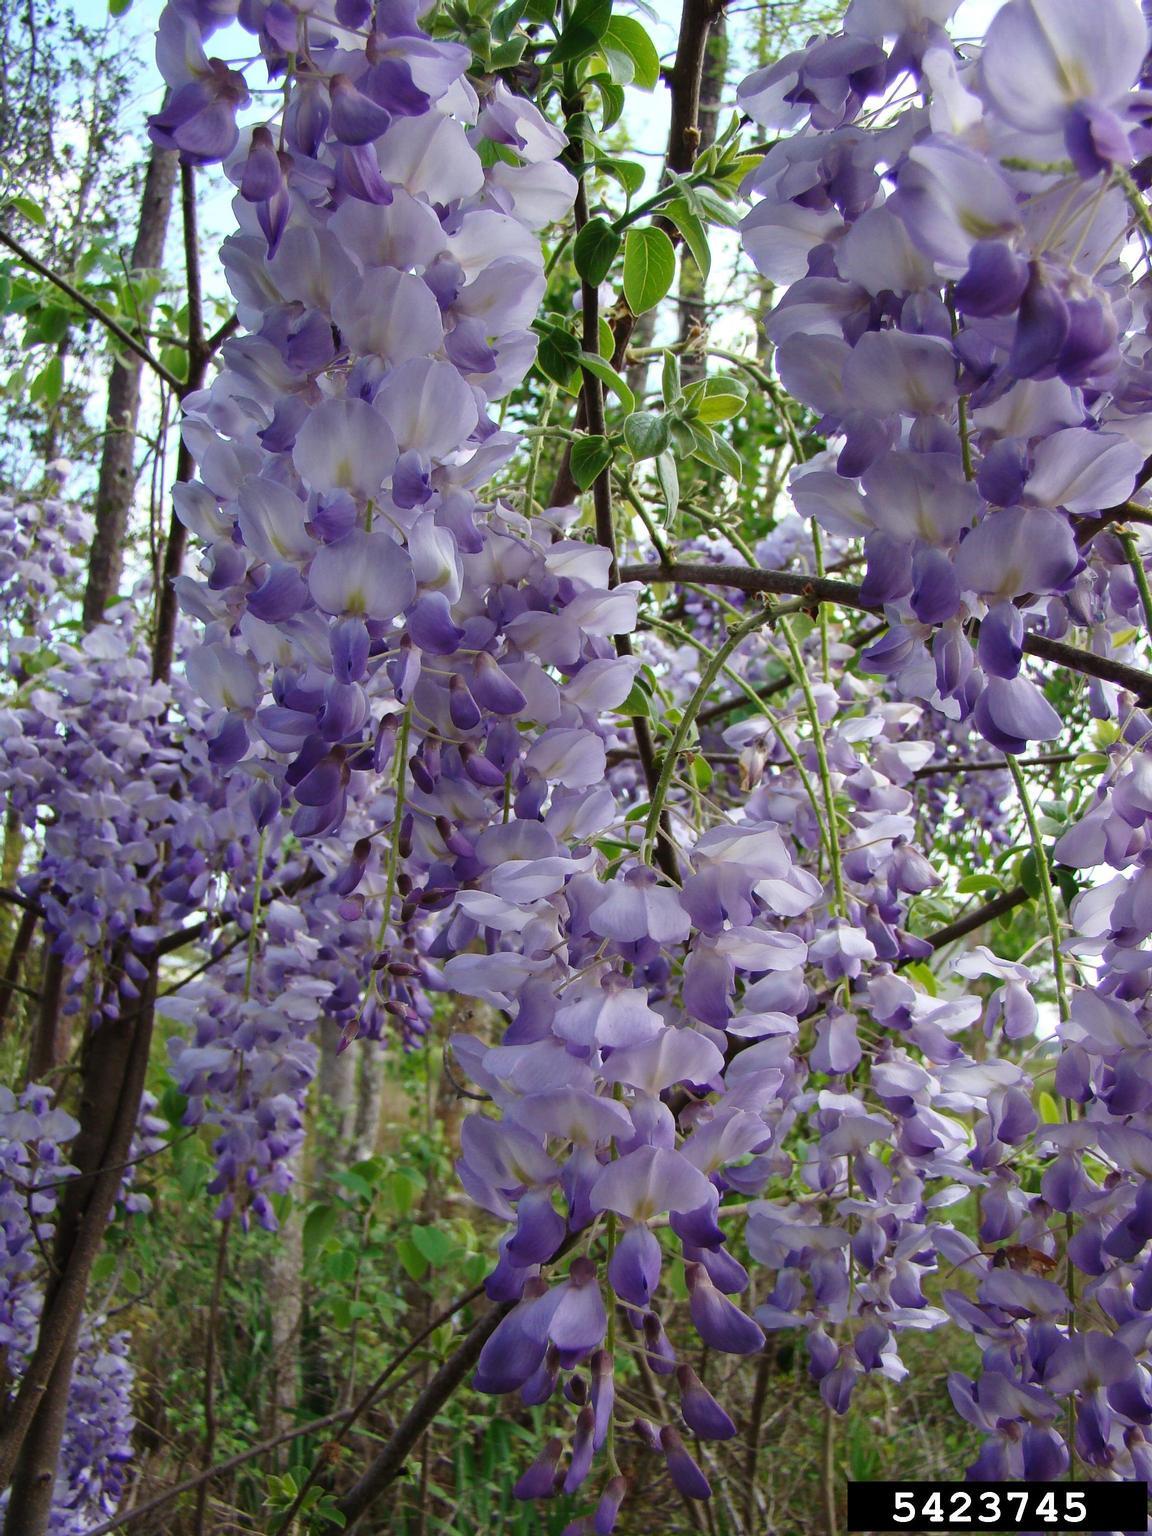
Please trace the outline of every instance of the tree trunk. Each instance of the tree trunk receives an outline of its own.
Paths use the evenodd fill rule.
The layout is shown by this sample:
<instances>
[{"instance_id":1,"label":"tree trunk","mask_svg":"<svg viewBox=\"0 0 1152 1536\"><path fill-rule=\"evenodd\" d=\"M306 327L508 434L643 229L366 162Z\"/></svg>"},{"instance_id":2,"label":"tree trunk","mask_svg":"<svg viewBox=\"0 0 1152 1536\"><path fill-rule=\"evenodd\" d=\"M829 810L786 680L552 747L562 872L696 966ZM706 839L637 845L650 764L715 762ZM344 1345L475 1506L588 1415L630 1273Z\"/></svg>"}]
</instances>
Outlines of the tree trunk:
<instances>
[{"instance_id":1,"label":"tree trunk","mask_svg":"<svg viewBox=\"0 0 1152 1536\"><path fill-rule=\"evenodd\" d=\"M114 362L109 381L104 443L95 500L95 527L82 615L86 630L101 622L107 607L117 593L122 571L124 547L136 484L135 434L139 415L143 362L134 354L126 354ZM153 147L147 170L136 237L131 260L133 274L161 266L176 176L176 155ZM139 318L141 328L148 324L149 306L141 304Z\"/></svg>"},{"instance_id":2,"label":"tree trunk","mask_svg":"<svg viewBox=\"0 0 1152 1536\"><path fill-rule=\"evenodd\" d=\"M728 45L725 14L721 11L714 20L708 40L701 79L698 111L699 151L704 151L715 141L720 106L725 85L728 57ZM680 278L678 293L680 342L689 343L707 332L706 284L704 277L685 244L681 249ZM696 382L706 376L707 357L688 351L682 359L681 376L685 386Z\"/></svg>"}]
</instances>

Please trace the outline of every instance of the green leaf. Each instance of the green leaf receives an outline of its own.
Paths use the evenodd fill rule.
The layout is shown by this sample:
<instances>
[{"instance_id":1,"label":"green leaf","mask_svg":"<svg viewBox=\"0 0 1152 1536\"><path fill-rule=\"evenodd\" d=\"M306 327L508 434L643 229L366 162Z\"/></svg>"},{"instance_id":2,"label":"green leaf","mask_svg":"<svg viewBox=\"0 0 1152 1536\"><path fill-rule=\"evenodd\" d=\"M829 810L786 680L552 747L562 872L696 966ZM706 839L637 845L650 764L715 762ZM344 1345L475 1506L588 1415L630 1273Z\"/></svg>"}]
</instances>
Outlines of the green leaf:
<instances>
[{"instance_id":1,"label":"green leaf","mask_svg":"<svg viewBox=\"0 0 1152 1536\"><path fill-rule=\"evenodd\" d=\"M556 45L548 57L547 62L554 66L584 57L596 48L608 27L611 17L611 0L579 0Z\"/></svg>"},{"instance_id":2,"label":"green leaf","mask_svg":"<svg viewBox=\"0 0 1152 1536\"><path fill-rule=\"evenodd\" d=\"M676 198L663 209L666 217L672 221L680 231L686 246L694 259L703 277L707 277L710 271L711 255L707 232L702 221L683 198Z\"/></svg>"},{"instance_id":3,"label":"green leaf","mask_svg":"<svg viewBox=\"0 0 1152 1536\"><path fill-rule=\"evenodd\" d=\"M49 405L58 403L63 391L64 375L63 359L59 357L53 357L40 371L29 387L29 399L33 402L42 402Z\"/></svg>"},{"instance_id":4,"label":"green leaf","mask_svg":"<svg viewBox=\"0 0 1152 1536\"><path fill-rule=\"evenodd\" d=\"M602 357L585 352L580 355L583 367L601 380L605 387L617 395L625 411L630 413L634 411L636 402L632 391L623 377Z\"/></svg>"},{"instance_id":5,"label":"green leaf","mask_svg":"<svg viewBox=\"0 0 1152 1536\"><path fill-rule=\"evenodd\" d=\"M489 52L487 63L489 70L494 72L513 68L520 63L528 42L527 36L521 34Z\"/></svg>"},{"instance_id":6,"label":"green leaf","mask_svg":"<svg viewBox=\"0 0 1152 1536\"><path fill-rule=\"evenodd\" d=\"M929 967L921 961L917 961L910 964L904 968L904 973L920 984L929 995L934 997L938 995L938 989L936 977Z\"/></svg>"},{"instance_id":7,"label":"green leaf","mask_svg":"<svg viewBox=\"0 0 1152 1536\"><path fill-rule=\"evenodd\" d=\"M629 717L648 717L651 709L651 700L647 692L638 681L634 683L627 697L618 707L618 712Z\"/></svg>"},{"instance_id":8,"label":"green leaf","mask_svg":"<svg viewBox=\"0 0 1152 1536\"><path fill-rule=\"evenodd\" d=\"M659 54L644 26L632 17L618 15L611 18L604 35L604 43L606 47L626 55L633 65L632 83L645 90L653 90L658 83L660 76Z\"/></svg>"},{"instance_id":9,"label":"green leaf","mask_svg":"<svg viewBox=\"0 0 1152 1536\"><path fill-rule=\"evenodd\" d=\"M31 198L22 195L18 195L8 199L8 206L14 209L30 222L40 227L44 227L47 222L46 215L40 205Z\"/></svg>"},{"instance_id":10,"label":"green leaf","mask_svg":"<svg viewBox=\"0 0 1152 1536\"><path fill-rule=\"evenodd\" d=\"M573 445L570 460L571 473L580 490L588 490L597 478L612 462L613 448L604 436L594 435L582 438Z\"/></svg>"},{"instance_id":11,"label":"green leaf","mask_svg":"<svg viewBox=\"0 0 1152 1536\"><path fill-rule=\"evenodd\" d=\"M510 39L526 10L525 0L514 0L511 4L505 6L498 11L492 20L491 29L492 36L497 43L505 43Z\"/></svg>"},{"instance_id":12,"label":"green leaf","mask_svg":"<svg viewBox=\"0 0 1152 1536\"><path fill-rule=\"evenodd\" d=\"M409 1237L402 1237L396 1241L395 1248L402 1267L413 1281L420 1281L428 1273L429 1263Z\"/></svg>"},{"instance_id":13,"label":"green leaf","mask_svg":"<svg viewBox=\"0 0 1152 1536\"><path fill-rule=\"evenodd\" d=\"M39 341L50 345L58 343L67 334L72 318L71 312L64 306L48 303L41 308L36 318L36 325Z\"/></svg>"},{"instance_id":14,"label":"green leaf","mask_svg":"<svg viewBox=\"0 0 1152 1536\"><path fill-rule=\"evenodd\" d=\"M740 458L733 448L720 436L706 427L699 427L695 432L696 445L694 456L726 475L739 482L742 476L742 466Z\"/></svg>"},{"instance_id":15,"label":"green leaf","mask_svg":"<svg viewBox=\"0 0 1152 1536\"><path fill-rule=\"evenodd\" d=\"M602 131L606 132L619 120L623 112L626 98L623 87L608 76L601 74L595 78L595 84L601 96L603 107Z\"/></svg>"},{"instance_id":16,"label":"green leaf","mask_svg":"<svg viewBox=\"0 0 1152 1536\"><path fill-rule=\"evenodd\" d=\"M705 423L721 422L739 414L744 407L747 399L747 389L739 380L723 376L717 376L707 380L704 393L696 409L696 418Z\"/></svg>"},{"instance_id":17,"label":"green leaf","mask_svg":"<svg viewBox=\"0 0 1152 1536\"><path fill-rule=\"evenodd\" d=\"M607 220L601 217L589 219L574 241L573 254L576 269L580 276L596 287L605 280L622 243L621 236Z\"/></svg>"},{"instance_id":18,"label":"green leaf","mask_svg":"<svg viewBox=\"0 0 1152 1536\"><path fill-rule=\"evenodd\" d=\"M302 1230L302 1244L305 1263L309 1262L320 1250L336 1230L340 1216L339 1209L334 1205L320 1204L312 1207L306 1215Z\"/></svg>"},{"instance_id":19,"label":"green leaf","mask_svg":"<svg viewBox=\"0 0 1152 1536\"><path fill-rule=\"evenodd\" d=\"M706 793L710 789L714 779L714 770L704 757L696 756L691 763L691 774L694 783L701 792Z\"/></svg>"},{"instance_id":20,"label":"green leaf","mask_svg":"<svg viewBox=\"0 0 1152 1536\"><path fill-rule=\"evenodd\" d=\"M133 0L109 0L109 13L113 18L117 18L126 14L131 8Z\"/></svg>"},{"instance_id":21,"label":"green leaf","mask_svg":"<svg viewBox=\"0 0 1152 1536\"><path fill-rule=\"evenodd\" d=\"M679 359L674 352L669 351L664 354L661 376L662 397L666 407L670 408L678 403L682 396L681 376Z\"/></svg>"},{"instance_id":22,"label":"green leaf","mask_svg":"<svg viewBox=\"0 0 1152 1536\"><path fill-rule=\"evenodd\" d=\"M635 162L612 156L597 157L594 163L597 169L611 176L620 183L629 198L641 189L645 180L645 172L643 167Z\"/></svg>"},{"instance_id":23,"label":"green leaf","mask_svg":"<svg viewBox=\"0 0 1152 1536\"><path fill-rule=\"evenodd\" d=\"M418 1191L417 1186L410 1176L401 1170L391 1174L385 1184L393 1206L400 1215L405 1216L412 1210Z\"/></svg>"},{"instance_id":24,"label":"green leaf","mask_svg":"<svg viewBox=\"0 0 1152 1536\"><path fill-rule=\"evenodd\" d=\"M545 323L538 327L541 337L537 355L537 365L547 378L566 390L574 393L576 386L574 380L580 362L581 350L579 342L573 334L562 326Z\"/></svg>"},{"instance_id":25,"label":"green leaf","mask_svg":"<svg viewBox=\"0 0 1152 1536\"><path fill-rule=\"evenodd\" d=\"M161 348L159 359L163 366L180 381L187 378L188 354L184 347L176 345L167 345Z\"/></svg>"},{"instance_id":26,"label":"green leaf","mask_svg":"<svg viewBox=\"0 0 1152 1536\"><path fill-rule=\"evenodd\" d=\"M623 427L624 442L635 461L657 457L668 449L670 438L670 425L666 416L656 412L641 411L630 415L626 420Z\"/></svg>"},{"instance_id":27,"label":"green leaf","mask_svg":"<svg viewBox=\"0 0 1152 1536\"><path fill-rule=\"evenodd\" d=\"M1038 1095L1038 1106L1040 1110L1041 1118L1044 1123L1053 1124L1060 1123L1062 1119L1061 1111L1056 1101L1049 1092L1042 1090Z\"/></svg>"},{"instance_id":28,"label":"green leaf","mask_svg":"<svg viewBox=\"0 0 1152 1536\"><path fill-rule=\"evenodd\" d=\"M342 1248L331 1254L326 1255L323 1268L328 1278L336 1282L348 1282L354 1279L357 1267L357 1254L350 1249Z\"/></svg>"},{"instance_id":29,"label":"green leaf","mask_svg":"<svg viewBox=\"0 0 1152 1536\"><path fill-rule=\"evenodd\" d=\"M453 1238L440 1227L430 1226L414 1226L411 1230L411 1239L420 1254L434 1267L443 1265L458 1246Z\"/></svg>"},{"instance_id":30,"label":"green leaf","mask_svg":"<svg viewBox=\"0 0 1152 1536\"><path fill-rule=\"evenodd\" d=\"M656 306L670 290L675 277L676 262L674 248L669 238L662 230L650 227L629 229L625 239L623 273L624 294L631 310L638 315Z\"/></svg>"},{"instance_id":31,"label":"green leaf","mask_svg":"<svg viewBox=\"0 0 1152 1536\"><path fill-rule=\"evenodd\" d=\"M663 452L656 458L656 477L667 507L665 526L670 526L674 520L678 511L680 498L678 469L674 455L670 452Z\"/></svg>"}]
</instances>

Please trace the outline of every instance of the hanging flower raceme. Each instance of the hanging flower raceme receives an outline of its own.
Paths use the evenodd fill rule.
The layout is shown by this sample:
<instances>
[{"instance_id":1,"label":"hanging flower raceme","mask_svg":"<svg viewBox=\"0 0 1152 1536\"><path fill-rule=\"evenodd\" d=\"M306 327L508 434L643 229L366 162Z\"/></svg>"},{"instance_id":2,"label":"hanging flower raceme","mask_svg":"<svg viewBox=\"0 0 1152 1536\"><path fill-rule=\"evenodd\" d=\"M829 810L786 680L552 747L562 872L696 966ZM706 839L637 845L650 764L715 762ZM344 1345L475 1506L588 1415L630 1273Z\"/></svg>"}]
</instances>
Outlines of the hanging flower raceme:
<instances>
[{"instance_id":1,"label":"hanging flower raceme","mask_svg":"<svg viewBox=\"0 0 1152 1536\"><path fill-rule=\"evenodd\" d=\"M1135 417L1145 338L1129 322L1133 277L1124 260L1124 240L1134 218L1120 174L1140 158L1147 133L1145 99L1133 92L1148 42L1135 0L1113 0L1087 31L1085 11L1068 0L1012 0L997 14L978 57L959 65L935 14L916 26L899 6L850 7L837 56L847 74L824 84L825 40L744 82L741 103L763 125L797 127L748 179L762 199L743 223L746 247L763 274L788 286L767 322L781 379L792 394L819 413L835 446L794 475L797 509L837 534L863 538L868 567L862 597L886 611L889 632L865 653L868 666L954 719L969 716L994 748L1013 753L1058 734L1060 722L1024 666L1025 634L1061 639L1073 625L1090 629L1094 649L1124 658L1134 596L1106 602L1123 557L1111 539L1094 537L1093 520L1124 504L1143 477L1144 449ZM931 96L927 109L882 106L910 77ZM857 54L896 34L896 46L866 73L851 70ZM806 69L820 72L819 102L802 88ZM875 108L864 127L859 113L870 95Z\"/></svg>"},{"instance_id":2,"label":"hanging flower raceme","mask_svg":"<svg viewBox=\"0 0 1152 1536\"><path fill-rule=\"evenodd\" d=\"M71 1172L65 1149L80 1128L69 1114L53 1106L51 1090L32 1084L18 1097L0 1086L0 1298L0 1377L8 1394L17 1388L35 1346L45 1280L43 1254L50 1249L60 1188ZM79 1536L115 1513L123 1493L126 1465L131 1459L133 1371L127 1356L128 1334L110 1331L106 1319L86 1313L82 1321L48 1526L51 1536ZM0 1510L6 1506L9 1490L0 1495Z\"/></svg>"}]
</instances>

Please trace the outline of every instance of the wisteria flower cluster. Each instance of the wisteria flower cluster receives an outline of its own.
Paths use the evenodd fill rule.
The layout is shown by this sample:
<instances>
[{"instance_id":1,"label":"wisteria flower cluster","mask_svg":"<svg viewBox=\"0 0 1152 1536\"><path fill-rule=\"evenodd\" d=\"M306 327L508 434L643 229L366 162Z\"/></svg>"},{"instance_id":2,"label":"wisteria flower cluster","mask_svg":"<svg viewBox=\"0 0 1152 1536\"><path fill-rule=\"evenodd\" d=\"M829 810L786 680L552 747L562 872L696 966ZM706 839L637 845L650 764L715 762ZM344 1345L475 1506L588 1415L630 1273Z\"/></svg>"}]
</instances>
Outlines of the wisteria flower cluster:
<instances>
[{"instance_id":1,"label":"wisteria flower cluster","mask_svg":"<svg viewBox=\"0 0 1152 1536\"><path fill-rule=\"evenodd\" d=\"M1072 626L1086 627L1102 655L1128 655L1140 603L1122 551L1095 520L1124 506L1144 477L1143 318L1125 244L1135 221L1125 180L1145 155L1148 103L1137 87L1147 47L1146 25L1134 0L1113 0L1094 18L1070 0L1019 0L998 11L981 50L958 55L941 23L954 8L851 4L842 37L821 39L745 81L739 99L759 124L789 132L749 178L748 190L761 198L743 224L744 245L762 273L787 286L767 325L789 393L814 409L838 444L792 480L796 506L829 530L863 538L867 565L862 597L887 612L888 632L865 654L868 666L953 719L971 716L990 744L1007 753L1058 735L1061 720L1022 667L1026 633L1060 640Z\"/></svg>"},{"instance_id":2,"label":"wisteria flower cluster","mask_svg":"<svg viewBox=\"0 0 1152 1536\"><path fill-rule=\"evenodd\" d=\"M79 1128L72 1116L54 1106L49 1089L30 1086L18 1097L0 1086L0 1232L4 1238L0 1271L0 1402L6 1401L34 1347L45 1281L42 1253L50 1246L60 1185L72 1171L65 1150ZM50 1536L80 1536L116 1511L123 1492L125 1465L131 1458L133 1372L127 1356L128 1334L110 1329L104 1318L87 1314L82 1323L49 1524ZM0 1498L0 1509L7 1505L7 1490Z\"/></svg>"}]
</instances>

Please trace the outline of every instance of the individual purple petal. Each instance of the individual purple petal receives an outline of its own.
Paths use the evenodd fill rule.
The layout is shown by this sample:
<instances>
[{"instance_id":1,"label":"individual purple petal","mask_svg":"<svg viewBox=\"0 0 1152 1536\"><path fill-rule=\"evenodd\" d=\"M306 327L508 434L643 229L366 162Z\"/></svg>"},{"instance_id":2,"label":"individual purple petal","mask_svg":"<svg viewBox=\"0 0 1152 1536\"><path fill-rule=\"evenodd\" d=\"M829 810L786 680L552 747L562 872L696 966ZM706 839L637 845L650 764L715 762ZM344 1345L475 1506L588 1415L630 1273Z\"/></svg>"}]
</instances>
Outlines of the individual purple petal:
<instances>
[{"instance_id":1,"label":"individual purple petal","mask_svg":"<svg viewBox=\"0 0 1152 1536\"><path fill-rule=\"evenodd\" d=\"M607 1325L606 1316L595 1267L588 1259L578 1258L573 1261L567 1280L559 1287L559 1296L548 1327L548 1336L560 1352L563 1361L567 1358L572 1362L589 1354L603 1342Z\"/></svg>"},{"instance_id":2,"label":"individual purple petal","mask_svg":"<svg viewBox=\"0 0 1152 1536\"><path fill-rule=\"evenodd\" d=\"M656 1215L670 1211L688 1212L707 1202L714 1192L707 1178L679 1152L659 1147L642 1147L616 1159L605 1168L594 1185L591 1198L592 1208L597 1211L611 1210L636 1222L643 1222Z\"/></svg>"},{"instance_id":3,"label":"individual purple petal","mask_svg":"<svg viewBox=\"0 0 1152 1536\"><path fill-rule=\"evenodd\" d=\"M960 605L960 588L953 564L944 551L937 549L918 550L912 565L913 584L910 600L913 611L920 622L926 624L940 624L955 615Z\"/></svg>"},{"instance_id":4,"label":"individual purple petal","mask_svg":"<svg viewBox=\"0 0 1152 1536\"><path fill-rule=\"evenodd\" d=\"M404 611L415 595L415 582L408 553L386 534L355 530L339 541L322 547L313 561L309 574L309 590L318 607L329 614L381 621L391 620Z\"/></svg>"},{"instance_id":5,"label":"individual purple petal","mask_svg":"<svg viewBox=\"0 0 1152 1536\"><path fill-rule=\"evenodd\" d=\"M293 453L294 466L307 486L323 494L344 490L363 501L379 498L397 457L396 441L388 420L379 410L359 399L325 400L313 409L297 437Z\"/></svg>"},{"instance_id":6,"label":"individual purple petal","mask_svg":"<svg viewBox=\"0 0 1152 1536\"><path fill-rule=\"evenodd\" d=\"M623 1475L611 1478L606 1486L593 1516L592 1527L593 1536L611 1536L615 1529L618 1513L627 1491L627 1483Z\"/></svg>"},{"instance_id":7,"label":"individual purple petal","mask_svg":"<svg viewBox=\"0 0 1152 1536\"><path fill-rule=\"evenodd\" d=\"M670 1476L677 1490L686 1498L696 1500L706 1500L711 1498L712 1491L707 1479L687 1450L678 1432L669 1425L660 1430L660 1442L664 1453Z\"/></svg>"},{"instance_id":8,"label":"individual purple petal","mask_svg":"<svg viewBox=\"0 0 1152 1536\"><path fill-rule=\"evenodd\" d=\"M689 1293L689 1308L694 1326L706 1344L723 1352L744 1355L758 1352L764 1345L764 1335L759 1326L716 1288L701 1264L688 1264L685 1270Z\"/></svg>"},{"instance_id":9,"label":"individual purple petal","mask_svg":"<svg viewBox=\"0 0 1152 1536\"><path fill-rule=\"evenodd\" d=\"M1012 602L1002 601L991 608L981 623L976 656L985 672L997 677L1011 679L1017 677L1023 657L1023 641L1024 635L1023 616Z\"/></svg>"},{"instance_id":10,"label":"individual purple petal","mask_svg":"<svg viewBox=\"0 0 1152 1536\"><path fill-rule=\"evenodd\" d=\"M470 692L479 705L495 714L510 716L520 715L526 708L527 701L523 693L508 676L504 669L486 652L481 651L476 657L470 682Z\"/></svg>"},{"instance_id":11,"label":"individual purple petal","mask_svg":"<svg viewBox=\"0 0 1152 1536\"><path fill-rule=\"evenodd\" d=\"M899 173L894 204L916 244L932 258L955 269L966 265L977 241L987 243L1001 239L1019 228L1019 217L1015 197L1004 176L982 155L944 136L931 136L912 148ZM1008 313L1014 305L987 313Z\"/></svg>"},{"instance_id":12,"label":"individual purple petal","mask_svg":"<svg viewBox=\"0 0 1152 1536\"><path fill-rule=\"evenodd\" d=\"M659 1240L646 1224L629 1222L618 1240L608 1264L608 1278L610 1284L620 1299L645 1310L659 1284L662 1260Z\"/></svg>"},{"instance_id":13,"label":"individual purple petal","mask_svg":"<svg viewBox=\"0 0 1152 1536\"><path fill-rule=\"evenodd\" d=\"M861 336L842 367L844 396L853 407L880 415L948 416L956 400L956 364L950 343L934 337L914 336L894 331L870 331Z\"/></svg>"},{"instance_id":14,"label":"individual purple petal","mask_svg":"<svg viewBox=\"0 0 1152 1536\"><path fill-rule=\"evenodd\" d=\"M1081 561L1068 520L1053 512L1030 508L1009 508L990 513L962 542L956 556L956 570L962 589L974 592L988 600L1008 600L1025 594L1061 591L1068 586Z\"/></svg>"},{"instance_id":15,"label":"individual purple petal","mask_svg":"<svg viewBox=\"0 0 1152 1536\"><path fill-rule=\"evenodd\" d=\"M342 143L349 146L365 145L383 135L392 121L392 115L360 91L346 75L338 73L330 77L331 114L330 123L332 134Z\"/></svg>"},{"instance_id":16,"label":"individual purple petal","mask_svg":"<svg viewBox=\"0 0 1152 1536\"><path fill-rule=\"evenodd\" d=\"M726 1440L735 1436L737 1432L735 1423L706 1388L690 1366L682 1365L677 1370L677 1380L680 1391L681 1412L689 1429L702 1439Z\"/></svg>"},{"instance_id":17,"label":"individual purple petal","mask_svg":"<svg viewBox=\"0 0 1152 1536\"><path fill-rule=\"evenodd\" d=\"M1010 245L1000 239L980 239L972 246L969 254L967 271L955 286L955 302L960 313L975 318L1010 315L1017 309L1029 281L1029 268L1027 262L1013 251Z\"/></svg>"},{"instance_id":18,"label":"individual purple petal","mask_svg":"<svg viewBox=\"0 0 1152 1536\"><path fill-rule=\"evenodd\" d=\"M1068 512L1089 514L1124 503L1131 494L1143 464L1144 453L1133 441L1117 433L1095 431L1077 427L1059 431L1043 439L1036 448L1033 471L1025 483L1024 494L1029 501L1043 507L1064 507Z\"/></svg>"},{"instance_id":19,"label":"individual purple petal","mask_svg":"<svg viewBox=\"0 0 1152 1536\"><path fill-rule=\"evenodd\" d=\"M1032 263L1031 274L1020 305L1017 326L1008 363L1008 371L1018 379L1049 377L1055 370L1058 358L1067 340L1070 326L1070 317L1067 303L1052 281L1042 261Z\"/></svg>"},{"instance_id":20,"label":"individual purple petal","mask_svg":"<svg viewBox=\"0 0 1152 1536\"><path fill-rule=\"evenodd\" d=\"M1044 133L1062 128L1071 109L1084 100L1108 106L1123 99L1138 76L1147 46L1146 26L1138 8L1126 0L1100 0L1089 9L1075 0L1011 0L991 19L981 58L982 85L991 104L1004 120L1027 133Z\"/></svg>"},{"instance_id":21,"label":"individual purple petal","mask_svg":"<svg viewBox=\"0 0 1152 1536\"><path fill-rule=\"evenodd\" d=\"M541 1500L552 1497L556 1490L558 1466L564 1443L556 1436L548 1441L533 1462L520 1477L512 1489L513 1498L525 1501Z\"/></svg>"}]
</instances>

